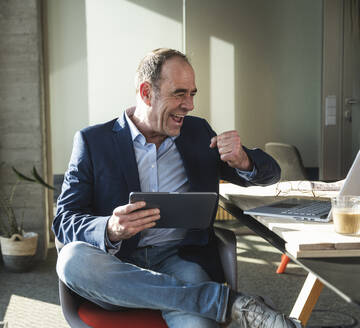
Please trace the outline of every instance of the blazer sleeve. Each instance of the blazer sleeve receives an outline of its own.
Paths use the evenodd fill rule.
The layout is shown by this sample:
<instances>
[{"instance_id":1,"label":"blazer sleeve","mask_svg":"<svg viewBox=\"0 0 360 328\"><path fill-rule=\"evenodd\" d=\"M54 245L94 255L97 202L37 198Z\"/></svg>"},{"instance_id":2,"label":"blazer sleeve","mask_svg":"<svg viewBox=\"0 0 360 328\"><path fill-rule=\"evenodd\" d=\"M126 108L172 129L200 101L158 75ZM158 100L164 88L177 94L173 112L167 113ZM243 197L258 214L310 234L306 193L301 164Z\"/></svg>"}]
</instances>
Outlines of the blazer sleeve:
<instances>
[{"instance_id":1,"label":"blazer sleeve","mask_svg":"<svg viewBox=\"0 0 360 328\"><path fill-rule=\"evenodd\" d=\"M65 244L74 241L83 241L93 245L101 249L106 250L105 241L105 230L109 216L97 216L93 214L94 212L92 207L94 194L93 187L94 183L93 172L93 168L90 156L90 151L83 132L80 131L75 134L72 153L68 169L65 175L61 194L58 199L57 206L57 212L53 222L52 228L58 240Z\"/></svg>"}]
</instances>

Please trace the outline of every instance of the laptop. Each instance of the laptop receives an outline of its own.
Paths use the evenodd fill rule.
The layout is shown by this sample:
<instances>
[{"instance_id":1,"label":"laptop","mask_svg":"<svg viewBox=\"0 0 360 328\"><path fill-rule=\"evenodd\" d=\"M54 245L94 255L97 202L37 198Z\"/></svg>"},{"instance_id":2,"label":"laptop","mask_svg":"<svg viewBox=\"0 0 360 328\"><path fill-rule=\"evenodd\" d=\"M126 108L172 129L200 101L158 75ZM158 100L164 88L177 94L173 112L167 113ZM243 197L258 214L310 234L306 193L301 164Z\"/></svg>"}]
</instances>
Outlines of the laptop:
<instances>
[{"instance_id":1,"label":"laptop","mask_svg":"<svg viewBox=\"0 0 360 328\"><path fill-rule=\"evenodd\" d=\"M329 201L294 198L290 198L281 201L250 209L244 211L244 214L253 215L290 218L300 220L320 222L328 222L332 220L331 213L331 202ZM354 161L340 190L338 195L360 195L360 149Z\"/></svg>"}]
</instances>

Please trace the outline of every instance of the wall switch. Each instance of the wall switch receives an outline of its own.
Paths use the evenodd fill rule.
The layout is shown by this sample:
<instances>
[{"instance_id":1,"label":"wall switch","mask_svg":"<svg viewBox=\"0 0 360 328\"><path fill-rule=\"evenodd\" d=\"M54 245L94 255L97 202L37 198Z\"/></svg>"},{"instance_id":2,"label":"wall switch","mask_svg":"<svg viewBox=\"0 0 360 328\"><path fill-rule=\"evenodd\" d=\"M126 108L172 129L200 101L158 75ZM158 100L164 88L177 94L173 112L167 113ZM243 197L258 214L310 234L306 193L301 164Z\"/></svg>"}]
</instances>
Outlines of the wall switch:
<instances>
[{"instance_id":1,"label":"wall switch","mask_svg":"<svg viewBox=\"0 0 360 328\"><path fill-rule=\"evenodd\" d=\"M330 95L326 97L325 104L325 126L332 126L336 125L336 96L334 95Z\"/></svg>"}]
</instances>

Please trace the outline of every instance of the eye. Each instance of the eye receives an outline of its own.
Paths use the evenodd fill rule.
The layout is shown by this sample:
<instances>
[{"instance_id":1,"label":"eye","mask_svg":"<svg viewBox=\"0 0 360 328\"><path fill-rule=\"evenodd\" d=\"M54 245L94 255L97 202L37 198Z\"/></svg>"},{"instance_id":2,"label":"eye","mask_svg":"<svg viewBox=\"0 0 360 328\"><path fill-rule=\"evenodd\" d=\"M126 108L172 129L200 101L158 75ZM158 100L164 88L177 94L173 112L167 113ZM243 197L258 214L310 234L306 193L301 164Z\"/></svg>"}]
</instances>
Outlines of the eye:
<instances>
[{"instance_id":1,"label":"eye","mask_svg":"<svg viewBox=\"0 0 360 328\"><path fill-rule=\"evenodd\" d=\"M174 96L175 98L180 99L184 98L185 94L186 93L175 93Z\"/></svg>"}]
</instances>

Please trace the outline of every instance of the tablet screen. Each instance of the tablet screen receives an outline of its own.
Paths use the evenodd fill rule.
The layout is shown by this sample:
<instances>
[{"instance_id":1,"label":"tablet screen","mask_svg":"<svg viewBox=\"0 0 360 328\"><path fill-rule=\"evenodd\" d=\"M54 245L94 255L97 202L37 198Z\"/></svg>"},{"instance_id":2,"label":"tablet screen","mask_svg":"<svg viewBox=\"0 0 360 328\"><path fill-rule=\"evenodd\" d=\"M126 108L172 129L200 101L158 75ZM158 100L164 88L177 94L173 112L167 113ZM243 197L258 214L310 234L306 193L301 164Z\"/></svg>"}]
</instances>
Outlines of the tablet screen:
<instances>
[{"instance_id":1,"label":"tablet screen","mask_svg":"<svg viewBox=\"0 0 360 328\"><path fill-rule=\"evenodd\" d=\"M171 192L132 192L129 197L129 202L132 203L139 201L146 201L146 208L160 208L160 218L156 223L155 228L176 228L199 229L205 229L209 227L215 214L216 206L217 206L218 194L210 192L187 192L183 193Z\"/></svg>"}]
</instances>

